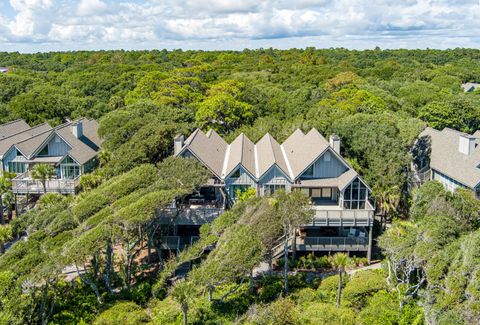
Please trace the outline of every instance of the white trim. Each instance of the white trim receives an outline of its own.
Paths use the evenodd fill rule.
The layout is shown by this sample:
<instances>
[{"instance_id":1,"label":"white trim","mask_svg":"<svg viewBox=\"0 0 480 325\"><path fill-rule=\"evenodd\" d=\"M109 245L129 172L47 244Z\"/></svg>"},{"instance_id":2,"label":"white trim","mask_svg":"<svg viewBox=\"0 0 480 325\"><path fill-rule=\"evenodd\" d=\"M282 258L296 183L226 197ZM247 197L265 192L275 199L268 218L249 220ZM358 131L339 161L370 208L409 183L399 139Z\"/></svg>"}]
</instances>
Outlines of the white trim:
<instances>
[{"instance_id":1,"label":"white trim","mask_svg":"<svg viewBox=\"0 0 480 325\"><path fill-rule=\"evenodd\" d=\"M230 153L230 149L231 145L229 143L228 145L225 154L223 163L222 167L221 178L223 177L224 181L227 178L226 171L229 157Z\"/></svg>"},{"instance_id":2,"label":"white trim","mask_svg":"<svg viewBox=\"0 0 480 325\"><path fill-rule=\"evenodd\" d=\"M259 173L258 160L257 145L254 145L254 155L255 169L256 179L259 179L260 176Z\"/></svg>"},{"instance_id":3,"label":"white trim","mask_svg":"<svg viewBox=\"0 0 480 325\"><path fill-rule=\"evenodd\" d=\"M345 159L329 146L319 154L305 169L300 172L298 176L294 178L294 182L303 175L308 168L313 165L320 159L324 156L324 154L328 151L336 157L347 169L347 171L351 169L353 169L345 160ZM336 177L338 178L340 175ZM317 177L312 177L315 178Z\"/></svg>"},{"instance_id":4,"label":"white trim","mask_svg":"<svg viewBox=\"0 0 480 325\"><path fill-rule=\"evenodd\" d=\"M281 151L287 166L288 172L290 174L290 178L295 182L295 178L293 174L292 169L291 167L285 151L283 144L281 146L280 144Z\"/></svg>"}]
</instances>

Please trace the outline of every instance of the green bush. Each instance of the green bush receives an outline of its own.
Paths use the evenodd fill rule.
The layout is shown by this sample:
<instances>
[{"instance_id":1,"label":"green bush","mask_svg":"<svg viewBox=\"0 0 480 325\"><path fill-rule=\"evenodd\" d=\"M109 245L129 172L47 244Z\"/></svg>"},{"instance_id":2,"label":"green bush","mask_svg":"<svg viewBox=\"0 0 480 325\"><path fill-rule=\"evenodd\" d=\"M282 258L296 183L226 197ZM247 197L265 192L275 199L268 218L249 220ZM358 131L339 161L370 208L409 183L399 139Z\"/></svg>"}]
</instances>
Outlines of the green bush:
<instances>
[{"instance_id":1,"label":"green bush","mask_svg":"<svg viewBox=\"0 0 480 325\"><path fill-rule=\"evenodd\" d=\"M332 275L334 276L325 277L327 278L323 279L319 286L317 290L322 300L323 301L328 302L333 302L336 300L338 285L338 275ZM344 275L342 278L343 286L345 286L347 282L347 276Z\"/></svg>"},{"instance_id":2,"label":"green bush","mask_svg":"<svg viewBox=\"0 0 480 325\"><path fill-rule=\"evenodd\" d=\"M298 324L299 318L300 316L298 308L293 301L287 298L280 298L268 305L252 305L244 317L240 318L236 323L258 325L270 325L274 324L291 325Z\"/></svg>"},{"instance_id":3,"label":"green bush","mask_svg":"<svg viewBox=\"0 0 480 325\"><path fill-rule=\"evenodd\" d=\"M146 323L150 322L150 318L142 308L132 302L118 302L111 307L103 312L98 316L94 322L95 325L115 325L119 324L126 325L134 325L139 324Z\"/></svg>"},{"instance_id":4,"label":"green bush","mask_svg":"<svg viewBox=\"0 0 480 325\"><path fill-rule=\"evenodd\" d=\"M182 314L179 306L170 296L163 300L158 300L154 299L151 303L149 307L152 320L154 324L181 324L182 318Z\"/></svg>"},{"instance_id":5,"label":"green bush","mask_svg":"<svg viewBox=\"0 0 480 325\"><path fill-rule=\"evenodd\" d=\"M355 312L351 309L343 307L337 308L332 304L318 302L309 304L300 312L300 324L313 325L351 325L355 324Z\"/></svg>"},{"instance_id":6,"label":"green bush","mask_svg":"<svg viewBox=\"0 0 480 325\"><path fill-rule=\"evenodd\" d=\"M383 290L378 292L374 295L367 299L367 303L365 307L359 312L357 319L357 323L363 325L394 325L398 324L400 315L399 306L398 300L396 294L388 292Z\"/></svg>"},{"instance_id":7,"label":"green bush","mask_svg":"<svg viewBox=\"0 0 480 325\"><path fill-rule=\"evenodd\" d=\"M342 295L342 302L348 307L354 308L358 310L362 309L365 305L368 297L381 290L386 290L387 286L386 279L383 271L365 270L367 271L360 271L351 276L350 280L344 289Z\"/></svg>"}]
</instances>

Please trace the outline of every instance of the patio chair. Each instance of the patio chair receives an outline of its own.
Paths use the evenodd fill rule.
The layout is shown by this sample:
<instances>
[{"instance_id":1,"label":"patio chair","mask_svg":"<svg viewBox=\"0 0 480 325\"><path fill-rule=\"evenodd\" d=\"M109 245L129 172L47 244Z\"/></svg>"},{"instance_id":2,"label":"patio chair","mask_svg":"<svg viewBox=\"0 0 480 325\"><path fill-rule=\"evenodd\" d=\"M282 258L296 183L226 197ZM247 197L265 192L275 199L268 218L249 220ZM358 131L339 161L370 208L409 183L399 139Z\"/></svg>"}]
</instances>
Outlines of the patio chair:
<instances>
[{"instance_id":1,"label":"patio chair","mask_svg":"<svg viewBox=\"0 0 480 325\"><path fill-rule=\"evenodd\" d=\"M350 230L347 236L350 237L355 237L356 235L356 229L354 228L350 228Z\"/></svg>"},{"instance_id":2,"label":"patio chair","mask_svg":"<svg viewBox=\"0 0 480 325\"><path fill-rule=\"evenodd\" d=\"M359 234L359 238L363 238L362 239L366 238L366 233L362 231L360 231Z\"/></svg>"}]
</instances>

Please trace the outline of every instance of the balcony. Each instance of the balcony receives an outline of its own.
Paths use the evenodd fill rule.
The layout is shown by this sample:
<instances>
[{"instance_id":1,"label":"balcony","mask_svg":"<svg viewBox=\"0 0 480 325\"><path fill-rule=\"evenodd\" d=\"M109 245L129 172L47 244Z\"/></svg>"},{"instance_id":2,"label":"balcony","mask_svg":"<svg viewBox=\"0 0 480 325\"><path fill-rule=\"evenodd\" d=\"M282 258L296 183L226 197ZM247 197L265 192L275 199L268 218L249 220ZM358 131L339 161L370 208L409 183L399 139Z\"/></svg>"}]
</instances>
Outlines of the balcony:
<instances>
[{"instance_id":1,"label":"balcony","mask_svg":"<svg viewBox=\"0 0 480 325\"><path fill-rule=\"evenodd\" d=\"M223 208L204 206L192 206L186 207L176 207L162 208L157 210L157 216L160 220L160 223L166 224L183 225L202 225L211 222L223 213L224 209Z\"/></svg>"},{"instance_id":2,"label":"balcony","mask_svg":"<svg viewBox=\"0 0 480 325\"><path fill-rule=\"evenodd\" d=\"M364 237L304 237L297 241L297 250L302 251L364 251L368 251L368 239Z\"/></svg>"},{"instance_id":3,"label":"balcony","mask_svg":"<svg viewBox=\"0 0 480 325\"><path fill-rule=\"evenodd\" d=\"M185 249L185 248L194 244L199 238L198 236L163 236L161 237L160 238L160 248L166 250L176 250L180 251Z\"/></svg>"},{"instance_id":4,"label":"balcony","mask_svg":"<svg viewBox=\"0 0 480 325\"><path fill-rule=\"evenodd\" d=\"M314 217L311 222L304 225L306 227L335 226L333 227L342 226L346 227L359 226L365 226L367 227L373 225L374 213L374 209L367 201L367 205L366 209L345 209L337 204L338 205L312 205L312 209L314 209L315 213Z\"/></svg>"},{"instance_id":5,"label":"balcony","mask_svg":"<svg viewBox=\"0 0 480 325\"><path fill-rule=\"evenodd\" d=\"M75 190L78 186L80 177L73 179L51 179L46 181L45 186L45 190L41 181L32 179L27 172L19 175L12 180L12 189L14 194L42 194L46 191L48 193L73 194L75 193Z\"/></svg>"}]
</instances>

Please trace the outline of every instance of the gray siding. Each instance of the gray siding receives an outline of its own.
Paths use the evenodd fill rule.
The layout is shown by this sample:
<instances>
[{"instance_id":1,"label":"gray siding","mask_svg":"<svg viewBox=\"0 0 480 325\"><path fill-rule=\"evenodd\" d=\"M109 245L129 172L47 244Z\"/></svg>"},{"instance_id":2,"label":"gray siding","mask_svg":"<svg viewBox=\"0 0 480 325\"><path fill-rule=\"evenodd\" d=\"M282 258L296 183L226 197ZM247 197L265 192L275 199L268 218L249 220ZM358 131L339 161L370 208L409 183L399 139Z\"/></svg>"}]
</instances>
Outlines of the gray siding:
<instances>
[{"instance_id":1,"label":"gray siding","mask_svg":"<svg viewBox=\"0 0 480 325\"><path fill-rule=\"evenodd\" d=\"M265 195L265 191L264 186L267 185L285 185L285 189L287 192L291 190L291 183L285 175L277 166L273 166L260 180L258 186L257 193L258 191L260 196L264 196Z\"/></svg>"},{"instance_id":2,"label":"gray siding","mask_svg":"<svg viewBox=\"0 0 480 325\"><path fill-rule=\"evenodd\" d=\"M314 162L314 174L313 178L333 178L337 177L344 173L348 169L329 149L320 157ZM304 177L302 174L302 178L311 178L313 177Z\"/></svg>"},{"instance_id":3,"label":"gray siding","mask_svg":"<svg viewBox=\"0 0 480 325\"><path fill-rule=\"evenodd\" d=\"M459 187L464 188L468 188L468 187L461 183L453 179L452 178L437 171L432 169L432 179L438 181L443 184L446 189L453 192L457 188Z\"/></svg>"},{"instance_id":4,"label":"gray siding","mask_svg":"<svg viewBox=\"0 0 480 325\"><path fill-rule=\"evenodd\" d=\"M53 135L55 136L47 143L49 155L47 156L65 156L71 148L57 135ZM42 147L41 151L44 147Z\"/></svg>"},{"instance_id":5,"label":"gray siding","mask_svg":"<svg viewBox=\"0 0 480 325\"><path fill-rule=\"evenodd\" d=\"M254 179L252 179L250 175L245 171L243 167L239 167L240 171L240 177L236 178L234 178L230 177L225 180L226 185L250 185L254 187L256 183Z\"/></svg>"},{"instance_id":6,"label":"gray siding","mask_svg":"<svg viewBox=\"0 0 480 325\"><path fill-rule=\"evenodd\" d=\"M8 170L8 163L14 160L17 156L16 157L17 149L14 147L13 147L4 155L3 162L3 170ZM25 159L22 155L19 160L18 158L17 161L20 160L25 160Z\"/></svg>"}]
</instances>

